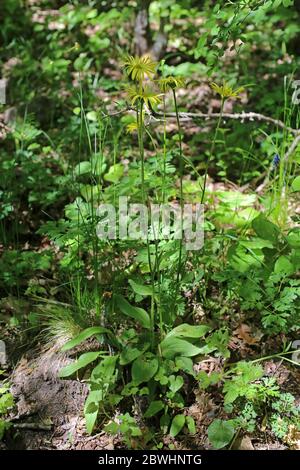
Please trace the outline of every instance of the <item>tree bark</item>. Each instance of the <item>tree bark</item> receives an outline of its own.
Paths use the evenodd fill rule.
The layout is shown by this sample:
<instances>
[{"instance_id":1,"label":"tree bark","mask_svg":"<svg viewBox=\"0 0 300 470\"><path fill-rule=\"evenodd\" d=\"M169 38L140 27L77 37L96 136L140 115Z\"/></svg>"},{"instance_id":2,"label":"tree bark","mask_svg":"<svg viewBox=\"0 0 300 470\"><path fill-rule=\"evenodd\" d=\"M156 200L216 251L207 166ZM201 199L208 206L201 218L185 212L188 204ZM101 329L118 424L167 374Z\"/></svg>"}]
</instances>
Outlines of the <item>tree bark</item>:
<instances>
[{"instance_id":1,"label":"tree bark","mask_svg":"<svg viewBox=\"0 0 300 470\"><path fill-rule=\"evenodd\" d=\"M149 53L151 49L152 43L151 38L151 34L149 20L149 9L151 0L139 0L138 11L136 16L135 27L135 50L136 54L140 56Z\"/></svg>"}]
</instances>

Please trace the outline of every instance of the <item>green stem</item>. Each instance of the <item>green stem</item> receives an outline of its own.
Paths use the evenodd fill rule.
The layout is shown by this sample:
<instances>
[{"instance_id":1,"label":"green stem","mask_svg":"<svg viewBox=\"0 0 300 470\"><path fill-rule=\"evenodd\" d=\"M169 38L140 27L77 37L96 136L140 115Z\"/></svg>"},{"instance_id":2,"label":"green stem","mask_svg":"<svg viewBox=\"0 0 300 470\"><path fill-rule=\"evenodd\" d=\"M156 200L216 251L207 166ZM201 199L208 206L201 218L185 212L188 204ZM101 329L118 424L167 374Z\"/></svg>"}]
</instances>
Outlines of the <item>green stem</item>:
<instances>
[{"instance_id":1,"label":"green stem","mask_svg":"<svg viewBox=\"0 0 300 470\"><path fill-rule=\"evenodd\" d=\"M177 125L179 137L179 154L180 162L179 160L180 183L180 201L181 223L181 232L179 249L178 264L176 278L176 286L175 291L174 303L175 305L178 294L179 286L179 280L180 274L182 270L182 249L183 239L182 241L183 233L183 210L184 206L183 195L183 164L184 160L183 160L182 137L182 133L177 102L176 94L175 89L172 89L176 116Z\"/></svg>"},{"instance_id":2,"label":"green stem","mask_svg":"<svg viewBox=\"0 0 300 470\"><path fill-rule=\"evenodd\" d=\"M142 197L142 201L143 205L146 205L147 199L146 201L145 181L145 171L144 148L144 144L143 140L144 136L143 109L143 102L142 99L137 107L137 116L138 134L139 150L141 162L141 181ZM155 296L155 292L154 273L152 268L150 247L149 240L148 231L147 234L147 244L148 260L151 278L152 287L151 306L150 314L151 330L151 337L152 349L154 345L155 316L155 308L154 302Z\"/></svg>"},{"instance_id":3,"label":"green stem","mask_svg":"<svg viewBox=\"0 0 300 470\"><path fill-rule=\"evenodd\" d=\"M222 97L221 108L215 131L214 136L208 158L205 169L205 173L204 177L202 194L201 199L201 204L203 204L205 195L207 180L209 165L215 150L216 141L220 126L223 114L224 106L225 102L225 98L223 98Z\"/></svg>"}]
</instances>

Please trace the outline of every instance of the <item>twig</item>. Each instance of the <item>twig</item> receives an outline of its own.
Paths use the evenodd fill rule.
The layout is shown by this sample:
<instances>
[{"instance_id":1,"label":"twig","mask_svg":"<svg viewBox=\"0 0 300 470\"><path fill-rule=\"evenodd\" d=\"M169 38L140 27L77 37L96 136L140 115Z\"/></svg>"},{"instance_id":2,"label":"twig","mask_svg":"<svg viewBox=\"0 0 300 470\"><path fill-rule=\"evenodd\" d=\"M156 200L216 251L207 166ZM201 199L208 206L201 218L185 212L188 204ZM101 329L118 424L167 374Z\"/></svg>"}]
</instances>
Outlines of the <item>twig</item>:
<instances>
[{"instance_id":1,"label":"twig","mask_svg":"<svg viewBox=\"0 0 300 470\"><path fill-rule=\"evenodd\" d=\"M293 141L291 145L284 156L284 161L286 162L296 149L300 143L300 132L295 138Z\"/></svg>"},{"instance_id":2,"label":"twig","mask_svg":"<svg viewBox=\"0 0 300 470\"><path fill-rule=\"evenodd\" d=\"M222 119L228 119L244 121L244 120L253 121L263 121L272 124L293 134L297 137L294 142L294 147L291 149L291 154L300 141L300 129L295 129L288 126L282 121L273 118L259 113L253 112L243 112L239 113L222 113ZM179 112L179 117L182 122L188 121L196 119L218 119L221 113L206 113L198 112L200 113L190 112ZM157 112L152 109L147 111L148 117L152 116L156 121L158 117L159 118L164 119L165 117L173 119L176 119L176 113L171 112L167 113L163 113ZM133 109L132 107L128 106L122 110L104 115L101 117L105 118L114 116L122 114Z\"/></svg>"},{"instance_id":3,"label":"twig","mask_svg":"<svg viewBox=\"0 0 300 470\"><path fill-rule=\"evenodd\" d=\"M264 121L276 125L276 126L288 131L293 134L299 137L300 135L300 129L295 129L285 125L281 120L277 120L268 116L261 114L253 112L249 112L247 113L243 112L241 113L223 113L222 119L245 120L253 121L257 120L260 121ZM179 116L182 121L197 119L219 119L219 113L200 113L184 112L180 112ZM166 117L172 118L176 119L176 113L166 113ZM163 114L155 112L155 116L159 117L163 117Z\"/></svg>"},{"instance_id":4,"label":"twig","mask_svg":"<svg viewBox=\"0 0 300 470\"><path fill-rule=\"evenodd\" d=\"M129 107L124 109L123 109L119 111L116 111L111 113L105 114L103 112L101 117L104 119L112 117L123 114L130 110L131 110L133 109Z\"/></svg>"}]
</instances>

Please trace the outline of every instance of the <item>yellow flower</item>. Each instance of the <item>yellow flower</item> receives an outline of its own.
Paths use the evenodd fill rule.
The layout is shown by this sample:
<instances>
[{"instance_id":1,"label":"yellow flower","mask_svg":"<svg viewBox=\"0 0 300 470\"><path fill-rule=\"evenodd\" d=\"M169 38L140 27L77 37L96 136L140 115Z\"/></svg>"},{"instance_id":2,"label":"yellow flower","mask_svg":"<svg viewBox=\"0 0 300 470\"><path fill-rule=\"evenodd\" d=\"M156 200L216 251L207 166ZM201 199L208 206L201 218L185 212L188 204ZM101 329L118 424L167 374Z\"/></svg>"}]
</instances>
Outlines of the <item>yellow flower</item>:
<instances>
[{"instance_id":1,"label":"yellow flower","mask_svg":"<svg viewBox=\"0 0 300 470\"><path fill-rule=\"evenodd\" d=\"M145 55L141 57L136 57L128 55L124 60L123 65L125 69L127 74L132 80L136 81L141 82L147 77L151 78L155 73L157 64L149 55Z\"/></svg>"},{"instance_id":2,"label":"yellow flower","mask_svg":"<svg viewBox=\"0 0 300 470\"><path fill-rule=\"evenodd\" d=\"M158 83L161 91L164 93L171 89L174 89L185 86L185 79L181 77L177 77L169 76L168 77L164 77L158 80Z\"/></svg>"},{"instance_id":3,"label":"yellow flower","mask_svg":"<svg viewBox=\"0 0 300 470\"><path fill-rule=\"evenodd\" d=\"M127 88L127 93L133 107L136 103L136 102L140 100L144 102L145 105L149 108L153 108L153 107L161 102L161 98L160 100L161 95L154 92L150 87L146 86L141 89L140 88L135 86L130 86L132 87Z\"/></svg>"},{"instance_id":4,"label":"yellow flower","mask_svg":"<svg viewBox=\"0 0 300 470\"><path fill-rule=\"evenodd\" d=\"M126 133L133 133L138 130L138 127L137 122L133 122L129 124L126 127Z\"/></svg>"},{"instance_id":5,"label":"yellow flower","mask_svg":"<svg viewBox=\"0 0 300 470\"><path fill-rule=\"evenodd\" d=\"M223 82L222 86L220 86L215 83L211 83L210 87L224 99L231 98L239 97L238 96L244 89L244 87L240 87L234 90L234 89L223 80Z\"/></svg>"}]
</instances>

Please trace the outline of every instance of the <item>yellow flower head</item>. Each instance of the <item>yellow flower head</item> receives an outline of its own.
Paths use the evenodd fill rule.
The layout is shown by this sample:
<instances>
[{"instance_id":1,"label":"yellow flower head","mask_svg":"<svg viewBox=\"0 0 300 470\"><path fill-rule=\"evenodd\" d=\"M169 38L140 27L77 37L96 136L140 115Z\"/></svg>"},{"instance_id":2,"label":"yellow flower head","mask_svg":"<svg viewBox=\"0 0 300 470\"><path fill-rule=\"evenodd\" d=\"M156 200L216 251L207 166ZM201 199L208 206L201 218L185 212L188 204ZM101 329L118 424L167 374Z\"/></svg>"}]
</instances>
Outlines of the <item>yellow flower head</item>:
<instances>
[{"instance_id":1,"label":"yellow flower head","mask_svg":"<svg viewBox=\"0 0 300 470\"><path fill-rule=\"evenodd\" d=\"M211 83L210 87L224 99L233 98L238 97L238 96L244 89L244 87L240 87L234 90L234 89L223 80L223 84L220 86L215 83Z\"/></svg>"},{"instance_id":2,"label":"yellow flower head","mask_svg":"<svg viewBox=\"0 0 300 470\"><path fill-rule=\"evenodd\" d=\"M123 65L127 74L131 79L135 81L142 82L146 77L150 78L154 75L156 70L157 64L149 55L145 55L141 57L136 57L128 55L123 62Z\"/></svg>"},{"instance_id":3,"label":"yellow flower head","mask_svg":"<svg viewBox=\"0 0 300 470\"><path fill-rule=\"evenodd\" d=\"M126 127L126 133L133 133L137 131L138 130L138 126L137 122L133 122L129 124Z\"/></svg>"},{"instance_id":4,"label":"yellow flower head","mask_svg":"<svg viewBox=\"0 0 300 470\"><path fill-rule=\"evenodd\" d=\"M132 86L128 88L127 87L127 91L128 97L131 102L132 106L134 106L135 105L137 101L141 100L148 108L153 108L153 107L161 102L161 94L158 94L152 89L148 86L142 87L142 89L136 86Z\"/></svg>"},{"instance_id":5,"label":"yellow flower head","mask_svg":"<svg viewBox=\"0 0 300 470\"><path fill-rule=\"evenodd\" d=\"M160 89L165 94L168 90L183 87L185 86L185 82L184 78L180 77L179 77L167 76L169 77L164 77L158 80L158 82Z\"/></svg>"}]
</instances>

